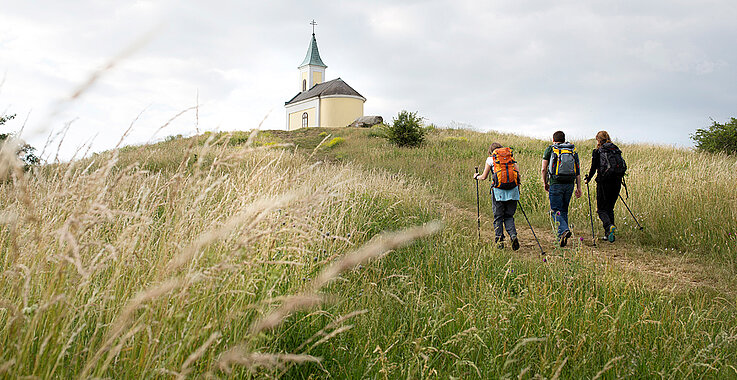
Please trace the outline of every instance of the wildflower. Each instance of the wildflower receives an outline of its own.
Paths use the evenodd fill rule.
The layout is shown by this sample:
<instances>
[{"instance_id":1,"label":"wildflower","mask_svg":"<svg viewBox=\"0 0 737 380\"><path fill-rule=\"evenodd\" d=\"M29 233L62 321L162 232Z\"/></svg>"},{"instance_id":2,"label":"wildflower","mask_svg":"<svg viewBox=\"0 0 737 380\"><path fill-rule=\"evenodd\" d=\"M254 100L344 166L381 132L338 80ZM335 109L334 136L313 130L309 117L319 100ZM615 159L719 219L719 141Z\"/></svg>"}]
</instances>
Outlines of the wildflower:
<instances>
[{"instance_id":1,"label":"wildflower","mask_svg":"<svg viewBox=\"0 0 737 380\"><path fill-rule=\"evenodd\" d=\"M583 239L585 238L581 237L578 239L582 242L585 240Z\"/></svg>"},{"instance_id":2,"label":"wildflower","mask_svg":"<svg viewBox=\"0 0 737 380\"><path fill-rule=\"evenodd\" d=\"M557 216L560 216L561 214L560 210L559 212L558 210L556 213Z\"/></svg>"}]
</instances>

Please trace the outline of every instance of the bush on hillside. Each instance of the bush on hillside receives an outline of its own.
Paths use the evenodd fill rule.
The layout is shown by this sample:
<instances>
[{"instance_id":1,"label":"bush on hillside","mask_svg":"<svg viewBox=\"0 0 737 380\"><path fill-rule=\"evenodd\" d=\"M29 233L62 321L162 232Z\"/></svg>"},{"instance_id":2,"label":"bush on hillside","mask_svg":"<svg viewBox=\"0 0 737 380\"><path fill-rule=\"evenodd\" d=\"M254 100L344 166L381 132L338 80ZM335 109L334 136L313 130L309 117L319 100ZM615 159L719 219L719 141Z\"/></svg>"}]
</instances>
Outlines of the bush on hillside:
<instances>
[{"instance_id":1,"label":"bush on hillside","mask_svg":"<svg viewBox=\"0 0 737 380\"><path fill-rule=\"evenodd\" d=\"M691 134L691 139L695 142L697 150L713 153L717 153L721 152L729 154L737 154L737 118L731 118L730 122L722 124L715 121L708 129L699 129L693 134Z\"/></svg>"},{"instance_id":2,"label":"bush on hillside","mask_svg":"<svg viewBox=\"0 0 737 380\"><path fill-rule=\"evenodd\" d=\"M16 148L16 154L19 160L22 162L24 170L28 170L33 166L40 164L40 158L35 153L36 148L22 141L16 141L18 144ZM15 136L11 133L0 133L0 148L5 141L9 141ZM4 125L8 121L14 119L16 115L0 115L0 126Z\"/></svg>"},{"instance_id":3,"label":"bush on hillside","mask_svg":"<svg viewBox=\"0 0 737 380\"><path fill-rule=\"evenodd\" d=\"M425 131L422 126L422 117L417 116L417 112L409 112L403 109L393 121L391 125L386 128L385 133L385 137L392 143L401 147L415 147L421 145L424 140Z\"/></svg>"}]
</instances>

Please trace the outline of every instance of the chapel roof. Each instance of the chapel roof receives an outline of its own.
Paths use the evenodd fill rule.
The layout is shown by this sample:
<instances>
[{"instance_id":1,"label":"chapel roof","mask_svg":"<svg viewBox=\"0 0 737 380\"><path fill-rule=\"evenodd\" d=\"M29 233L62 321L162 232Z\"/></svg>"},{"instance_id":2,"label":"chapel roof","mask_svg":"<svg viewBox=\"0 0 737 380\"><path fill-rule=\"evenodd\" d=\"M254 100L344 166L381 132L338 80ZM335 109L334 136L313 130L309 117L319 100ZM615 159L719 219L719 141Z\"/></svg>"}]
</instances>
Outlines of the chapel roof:
<instances>
[{"instance_id":1,"label":"chapel roof","mask_svg":"<svg viewBox=\"0 0 737 380\"><path fill-rule=\"evenodd\" d=\"M327 67L323 62L320 57L315 36L313 32L310 45L309 45L307 53L305 58L301 64L297 67L302 67L306 65L312 65L316 66Z\"/></svg>"},{"instance_id":2,"label":"chapel roof","mask_svg":"<svg viewBox=\"0 0 737 380\"><path fill-rule=\"evenodd\" d=\"M338 95L345 95L361 97L365 100L363 96L351 87L340 78L338 78L333 80L316 84L308 90L299 93L290 100L284 103L287 105L319 96Z\"/></svg>"}]
</instances>

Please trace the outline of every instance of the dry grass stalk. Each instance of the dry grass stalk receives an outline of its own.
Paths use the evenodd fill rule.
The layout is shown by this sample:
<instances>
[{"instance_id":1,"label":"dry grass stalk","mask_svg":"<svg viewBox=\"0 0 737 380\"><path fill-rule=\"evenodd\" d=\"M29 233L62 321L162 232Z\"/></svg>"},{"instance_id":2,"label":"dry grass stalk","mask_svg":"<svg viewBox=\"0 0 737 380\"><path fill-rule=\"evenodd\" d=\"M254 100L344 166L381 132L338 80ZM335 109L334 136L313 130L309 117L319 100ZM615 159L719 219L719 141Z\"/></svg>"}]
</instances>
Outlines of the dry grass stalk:
<instances>
[{"instance_id":1,"label":"dry grass stalk","mask_svg":"<svg viewBox=\"0 0 737 380\"><path fill-rule=\"evenodd\" d=\"M112 326L109 330L105 342L102 346L88 361L82 373L82 378L86 377L95 365L97 365L99 360L105 352L107 352L115 341L123 332L127 327L135 311L146 302L150 301L166 294L182 286L185 281L178 278L176 279L171 279L165 282L147 290L139 293L137 296L130 300L121 313L116 319Z\"/></svg>"},{"instance_id":2,"label":"dry grass stalk","mask_svg":"<svg viewBox=\"0 0 737 380\"><path fill-rule=\"evenodd\" d=\"M211 243L219 240L247 221L255 223L263 219L268 212L288 204L297 197L295 193L290 193L274 198L262 198L252 203L244 210L238 214L232 217L221 227L213 231L208 231L199 236L194 242L171 260L167 267L166 273L170 273L180 268L193 260L201 249Z\"/></svg>"},{"instance_id":3,"label":"dry grass stalk","mask_svg":"<svg viewBox=\"0 0 737 380\"><path fill-rule=\"evenodd\" d=\"M614 363L615 363L625 357L623 356L619 356L609 360L604 366L592 379L592 380L596 380L600 378L606 372L613 367Z\"/></svg>"},{"instance_id":4,"label":"dry grass stalk","mask_svg":"<svg viewBox=\"0 0 737 380\"><path fill-rule=\"evenodd\" d=\"M259 368L265 368L269 369L278 368L284 368L284 363L289 362L297 364L310 363L319 363L321 358L309 355L285 354L271 354L255 352L247 352L242 348L235 348L224 353L218 361L218 368L226 373L232 373L232 365L241 365L251 370Z\"/></svg>"},{"instance_id":5,"label":"dry grass stalk","mask_svg":"<svg viewBox=\"0 0 737 380\"><path fill-rule=\"evenodd\" d=\"M307 301L316 299L317 291L336 278L345 271L368 260L405 245L415 240L438 232L442 227L442 222L434 221L422 226L413 227L397 232L383 234L366 244L356 251L345 256L321 272L319 276L311 282L306 291L288 298L282 305L259 320L252 324L251 331L254 335L262 331L271 329L279 325L284 318L302 306L313 306Z\"/></svg>"},{"instance_id":6,"label":"dry grass stalk","mask_svg":"<svg viewBox=\"0 0 737 380\"><path fill-rule=\"evenodd\" d=\"M301 344L296 350L298 352L318 338L326 336L327 331L341 325L345 321L356 316L364 314L368 312L368 310L358 310L345 315L331 322L308 339ZM311 350L315 345L314 345L309 349Z\"/></svg>"},{"instance_id":7,"label":"dry grass stalk","mask_svg":"<svg viewBox=\"0 0 737 380\"><path fill-rule=\"evenodd\" d=\"M200 358L212 344L214 342L222 336L219 332L213 332L210 336L205 342L192 353L190 354L182 365L178 376L176 377L184 379L191 371L190 365Z\"/></svg>"}]
</instances>

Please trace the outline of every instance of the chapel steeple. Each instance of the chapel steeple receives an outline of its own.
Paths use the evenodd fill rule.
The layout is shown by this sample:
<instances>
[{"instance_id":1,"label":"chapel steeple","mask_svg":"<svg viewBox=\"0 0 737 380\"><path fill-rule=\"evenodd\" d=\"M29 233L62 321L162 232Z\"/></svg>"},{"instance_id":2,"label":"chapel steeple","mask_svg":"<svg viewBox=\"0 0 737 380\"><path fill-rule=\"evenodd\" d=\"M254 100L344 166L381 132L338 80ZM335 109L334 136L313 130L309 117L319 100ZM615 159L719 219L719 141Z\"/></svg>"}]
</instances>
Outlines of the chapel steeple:
<instances>
[{"instance_id":1,"label":"chapel steeple","mask_svg":"<svg viewBox=\"0 0 737 380\"><path fill-rule=\"evenodd\" d=\"M325 70L327 67L322 60L320 56L314 32L314 28L317 23L313 20L310 24L312 25L313 31L311 39L305 59L303 61L298 67L300 71L300 91L306 91L316 84L322 83L325 78Z\"/></svg>"}]
</instances>

